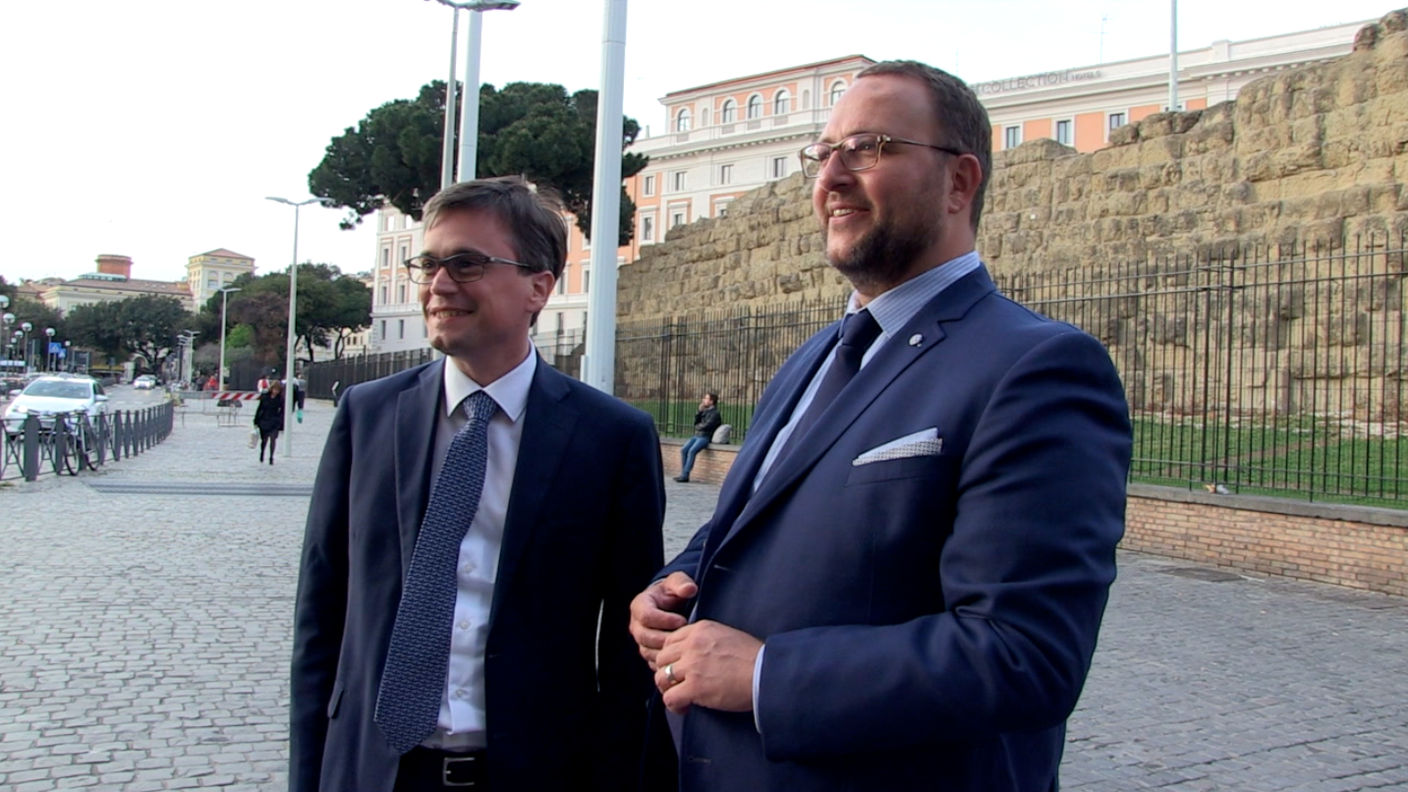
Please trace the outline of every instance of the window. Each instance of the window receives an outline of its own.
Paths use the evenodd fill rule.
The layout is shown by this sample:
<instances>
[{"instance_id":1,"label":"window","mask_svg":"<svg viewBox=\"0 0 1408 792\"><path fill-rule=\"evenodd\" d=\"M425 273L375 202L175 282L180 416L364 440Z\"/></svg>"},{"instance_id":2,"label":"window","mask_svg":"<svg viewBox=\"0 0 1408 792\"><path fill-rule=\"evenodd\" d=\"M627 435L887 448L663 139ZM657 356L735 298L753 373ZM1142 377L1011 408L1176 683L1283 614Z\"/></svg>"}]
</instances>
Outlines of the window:
<instances>
[{"instance_id":1,"label":"window","mask_svg":"<svg viewBox=\"0 0 1408 792\"><path fill-rule=\"evenodd\" d=\"M787 163L790 158L783 156L771 158L771 177L775 179L787 176Z\"/></svg>"},{"instance_id":2,"label":"window","mask_svg":"<svg viewBox=\"0 0 1408 792\"><path fill-rule=\"evenodd\" d=\"M648 175L644 177L643 184L643 191L644 195L649 196L655 195L656 190L655 186L656 182L656 175Z\"/></svg>"},{"instance_id":3,"label":"window","mask_svg":"<svg viewBox=\"0 0 1408 792\"><path fill-rule=\"evenodd\" d=\"M400 260L404 262L409 256L408 245L402 244L399 250L399 254Z\"/></svg>"},{"instance_id":4,"label":"window","mask_svg":"<svg viewBox=\"0 0 1408 792\"><path fill-rule=\"evenodd\" d=\"M846 82L839 80L831 85L829 100L829 105L834 106L846 89Z\"/></svg>"},{"instance_id":5,"label":"window","mask_svg":"<svg viewBox=\"0 0 1408 792\"><path fill-rule=\"evenodd\" d=\"M719 171L719 185L725 185L732 183L733 164L725 164L720 166Z\"/></svg>"},{"instance_id":6,"label":"window","mask_svg":"<svg viewBox=\"0 0 1408 792\"><path fill-rule=\"evenodd\" d=\"M380 325L380 337L382 341L387 340L387 324L386 320L381 320Z\"/></svg>"},{"instance_id":7,"label":"window","mask_svg":"<svg viewBox=\"0 0 1408 792\"><path fill-rule=\"evenodd\" d=\"M714 212L716 218L724 218L728 216L728 207L731 202L731 199L727 200L722 200L715 203Z\"/></svg>"},{"instance_id":8,"label":"window","mask_svg":"<svg viewBox=\"0 0 1408 792\"><path fill-rule=\"evenodd\" d=\"M565 294L565 290L566 278L561 278L556 281L554 288L556 294L561 295Z\"/></svg>"},{"instance_id":9,"label":"window","mask_svg":"<svg viewBox=\"0 0 1408 792\"><path fill-rule=\"evenodd\" d=\"M642 242L654 242L654 225L655 218L652 216L642 216L641 223L641 238Z\"/></svg>"},{"instance_id":10,"label":"window","mask_svg":"<svg viewBox=\"0 0 1408 792\"><path fill-rule=\"evenodd\" d=\"M790 107L791 101L789 92L785 89L780 89L775 93L773 101L773 115L784 115L790 112Z\"/></svg>"},{"instance_id":11,"label":"window","mask_svg":"<svg viewBox=\"0 0 1408 792\"><path fill-rule=\"evenodd\" d=\"M404 329L405 321L405 319L398 320L398 339L404 339Z\"/></svg>"},{"instance_id":12,"label":"window","mask_svg":"<svg viewBox=\"0 0 1408 792\"><path fill-rule=\"evenodd\" d=\"M1020 126L1006 126L1004 129L1004 149L1011 149L1017 147L1022 141L1022 130Z\"/></svg>"},{"instance_id":13,"label":"window","mask_svg":"<svg viewBox=\"0 0 1408 792\"><path fill-rule=\"evenodd\" d=\"M386 304L388 301L388 285L382 284L379 288L379 297L378 304Z\"/></svg>"},{"instance_id":14,"label":"window","mask_svg":"<svg viewBox=\"0 0 1408 792\"><path fill-rule=\"evenodd\" d=\"M581 249L588 252L591 248L591 242L589 237L584 233L582 235L582 244Z\"/></svg>"},{"instance_id":15,"label":"window","mask_svg":"<svg viewBox=\"0 0 1408 792\"><path fill-rule=\"evenodd\" d=\"M564 314L560 312L555 314L555 325L557 334L561 335L564 329Z\"/></svg>"},{"instance_id":16,"label":"window","mask_svg":"<svg viewBox=\"0 0 1408 792\"><path fill-rule=\"evenodd\" d=\"M383 248L381 260L381 265L383 269L390 267L390 248Z\"/></svg>"},{"instance_id":17,"label":"window","mask_svg":"<svg viewBox=\"0 0 1408 792\"><path fill-rule=\"evenodd\" d=\"M1066 145L1072 145L1072 122L1069 120L1057 120L1055 127L1055 136L1056 142Z\"/></svg>"},{"instance_id":18,"label":"window","mask_svg":"<svg viewBox=\"0 0 1408 792\"><path fill-rule=\"evenodd\" d=\"M585 268L584 267L582 275L582 293L587 294L590 290L590 270Z\"/></svg>"},{"instance_id":19,"label":"window","mask_svg":"<svg viewBox=\"0 0 1408 792\"><path fill-rule=\"evenodd\" d=\"M1126 114L1122 112L1118 113L1110 113L1108 117L1108 130L1112 131L1126 124Z\"/></svg>"},{"instance_id":20,"label":"window","mask_svg":"<svg viewBox=\"0 0 1408 792\"><path fill-rule=\"evenodd\" d=\"M217 277L213 276L207 279L207 290L213 291L219 289L219 283Z\"/></svg>"},{"instance_id":21,"label":"window","mask_svg":"<svg viewBox=\"0 0 1408 792\"><path fill-rule=\"evenodd\" d=\"M680 132L686 132L690 130L692 121L692 114L688 108L681 108L676 115L675 131Z\"/></svg>"},{"instance_id":22,"label":"window","mask_svg":"<svg viewBox=\"0 0 1408 792\"><path fill-rule=\"evenodd\" d=\"M746 118L753 119L761 118L762 114L762 100L761 96L756 94L749 97L746 107Z\"/></svg>"},{"instance_id":23,"label":"window","mask_svg":"<svg viewBox=\"0 0 1408 792\"><path fill-rule=\"evenodd\" d=\"M736 102L731 98L724 101L720 114L720 123L723 124L733 123L736 119Z\"/></svg>"},{"instance_id":24,"label":"window","mask_svg":"<svg viewBox=\"0 0 1408 792\"><path fill-rule=\"evenodd\" d=\"M407 285L403 282L398 284L398 289L397 293L398 297L397 303L403 304L407 302Z\"/></svg>"},{"instance_id":25,"label":"window","mask_svg":"<svg viewBox=\"0 0 1408 792\"><path fill-rule=\"evenodd\" d=\"M671 229L682 225L685 223L685 211L676 211L671 213Z\"/></svg>"},{"instance_id":26,"label":"window","mask_svg":"<svg viewBox=\"0 0 1408 792\"><path fill-rule=\"evenodd\" d=\"M677 192L685 190L687 185L686 171L675 171L672 175L672 180L673 190Z\"/></svg>"}]
</instances>

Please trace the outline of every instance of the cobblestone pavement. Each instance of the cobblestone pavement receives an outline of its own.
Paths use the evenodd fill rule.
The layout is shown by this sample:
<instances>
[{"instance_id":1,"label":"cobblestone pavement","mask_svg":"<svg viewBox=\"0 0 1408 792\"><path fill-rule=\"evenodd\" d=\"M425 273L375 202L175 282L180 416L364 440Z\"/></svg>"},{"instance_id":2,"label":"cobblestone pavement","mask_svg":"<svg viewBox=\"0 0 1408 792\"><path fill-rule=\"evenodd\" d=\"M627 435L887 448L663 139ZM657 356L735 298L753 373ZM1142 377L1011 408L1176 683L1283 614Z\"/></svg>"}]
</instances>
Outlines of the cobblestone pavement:
<instances>
[{"instance_id":1,"label":"cobblestone pavement","mask_svg":"<svg viewBox=\"0 0 1408 792\"><path fill-rule=\"evenodd\" d=\"M294 426L293 455L262 466L246 443L251 410L238 428L216 427L214 416L192 408L169 440L156 448L79 479L48 477L0 489L0 788L20 792L86 787L134 791L216 787L229 790L280 790L285 787L287 667L293 593L304 512L331 405L309 401L305 424ZM1093 671L1071 727L1062 781L1066 790L1121 792L1129 790L1327 792L1408 788L1408 601L1326 586L1240 576L1177 561L1125 553ZM717 487L668 482L667 548L678 550L712 509Z\"/></svg>"}]
</instances>

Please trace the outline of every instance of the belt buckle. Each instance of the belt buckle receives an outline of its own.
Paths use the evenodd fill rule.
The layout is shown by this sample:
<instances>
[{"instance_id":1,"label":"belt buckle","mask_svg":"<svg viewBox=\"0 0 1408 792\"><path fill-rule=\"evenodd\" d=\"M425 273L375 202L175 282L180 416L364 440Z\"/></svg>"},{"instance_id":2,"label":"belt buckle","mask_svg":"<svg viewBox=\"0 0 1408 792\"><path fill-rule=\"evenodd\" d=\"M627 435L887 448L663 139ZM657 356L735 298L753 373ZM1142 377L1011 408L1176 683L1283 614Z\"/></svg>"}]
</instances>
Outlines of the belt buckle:
<instances>
[{"instance_id":1,"label":"belt buckle","mask_svg":"<svg viewBox=\"0 0 1408 792\"><path fill-rule=\"evenodd\" d=\"M451 779L456 773L457 765L471 765L462 769L466 771L472 771L472 766L478 757L470 756L465 757L447 757L442 760L442 785L446 787L472 787L476 786L476 781L456 781Z\"/></svg>"}]
</instances>

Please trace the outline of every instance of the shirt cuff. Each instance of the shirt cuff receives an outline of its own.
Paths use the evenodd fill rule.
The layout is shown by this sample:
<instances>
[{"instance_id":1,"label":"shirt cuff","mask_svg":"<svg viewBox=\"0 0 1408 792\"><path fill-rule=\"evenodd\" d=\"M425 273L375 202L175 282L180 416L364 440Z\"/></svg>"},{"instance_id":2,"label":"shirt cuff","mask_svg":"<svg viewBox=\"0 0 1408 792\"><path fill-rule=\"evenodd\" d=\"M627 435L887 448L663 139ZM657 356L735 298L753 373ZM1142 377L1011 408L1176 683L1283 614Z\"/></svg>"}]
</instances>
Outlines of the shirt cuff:
<instances>
[{"instance_id":1,"label":"shirt cuff","mask_svg":"<svg viewBox=\"0 0 1408 792\"><path fill-rule=\"evenodd\" d=\"M752 681L753 709L755 728L761 735L760 711L759 702L759 687L763 662L763 658L765 653L766 645L764 644L760 649L756 658Z\"/></svg>"}]
</instances>

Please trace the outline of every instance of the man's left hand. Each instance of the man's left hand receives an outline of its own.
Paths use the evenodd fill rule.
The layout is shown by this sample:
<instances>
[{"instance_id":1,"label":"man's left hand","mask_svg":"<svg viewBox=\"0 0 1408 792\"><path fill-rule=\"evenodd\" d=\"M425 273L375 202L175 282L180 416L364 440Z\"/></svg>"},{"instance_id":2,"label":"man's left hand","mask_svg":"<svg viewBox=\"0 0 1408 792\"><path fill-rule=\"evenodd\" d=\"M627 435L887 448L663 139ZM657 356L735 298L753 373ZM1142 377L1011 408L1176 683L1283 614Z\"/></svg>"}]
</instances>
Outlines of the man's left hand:
<instances>
[{"instance_id":1,"label":"man's left hand","mask_svg":"<svg viewBox=\"0 0 1408 792\"><path fill-rule=\"evenodd\" d=\"M746 712L753 709L753 678L755 663L763 642L748 634L717 622L705 620L687 625L671 633L656 658L655 684L662 691L664 704L672 712L683 714L692 704L723 711ZM673 683L667 673L667 668L674 675Z\"/></svg>"}]
</instances>

